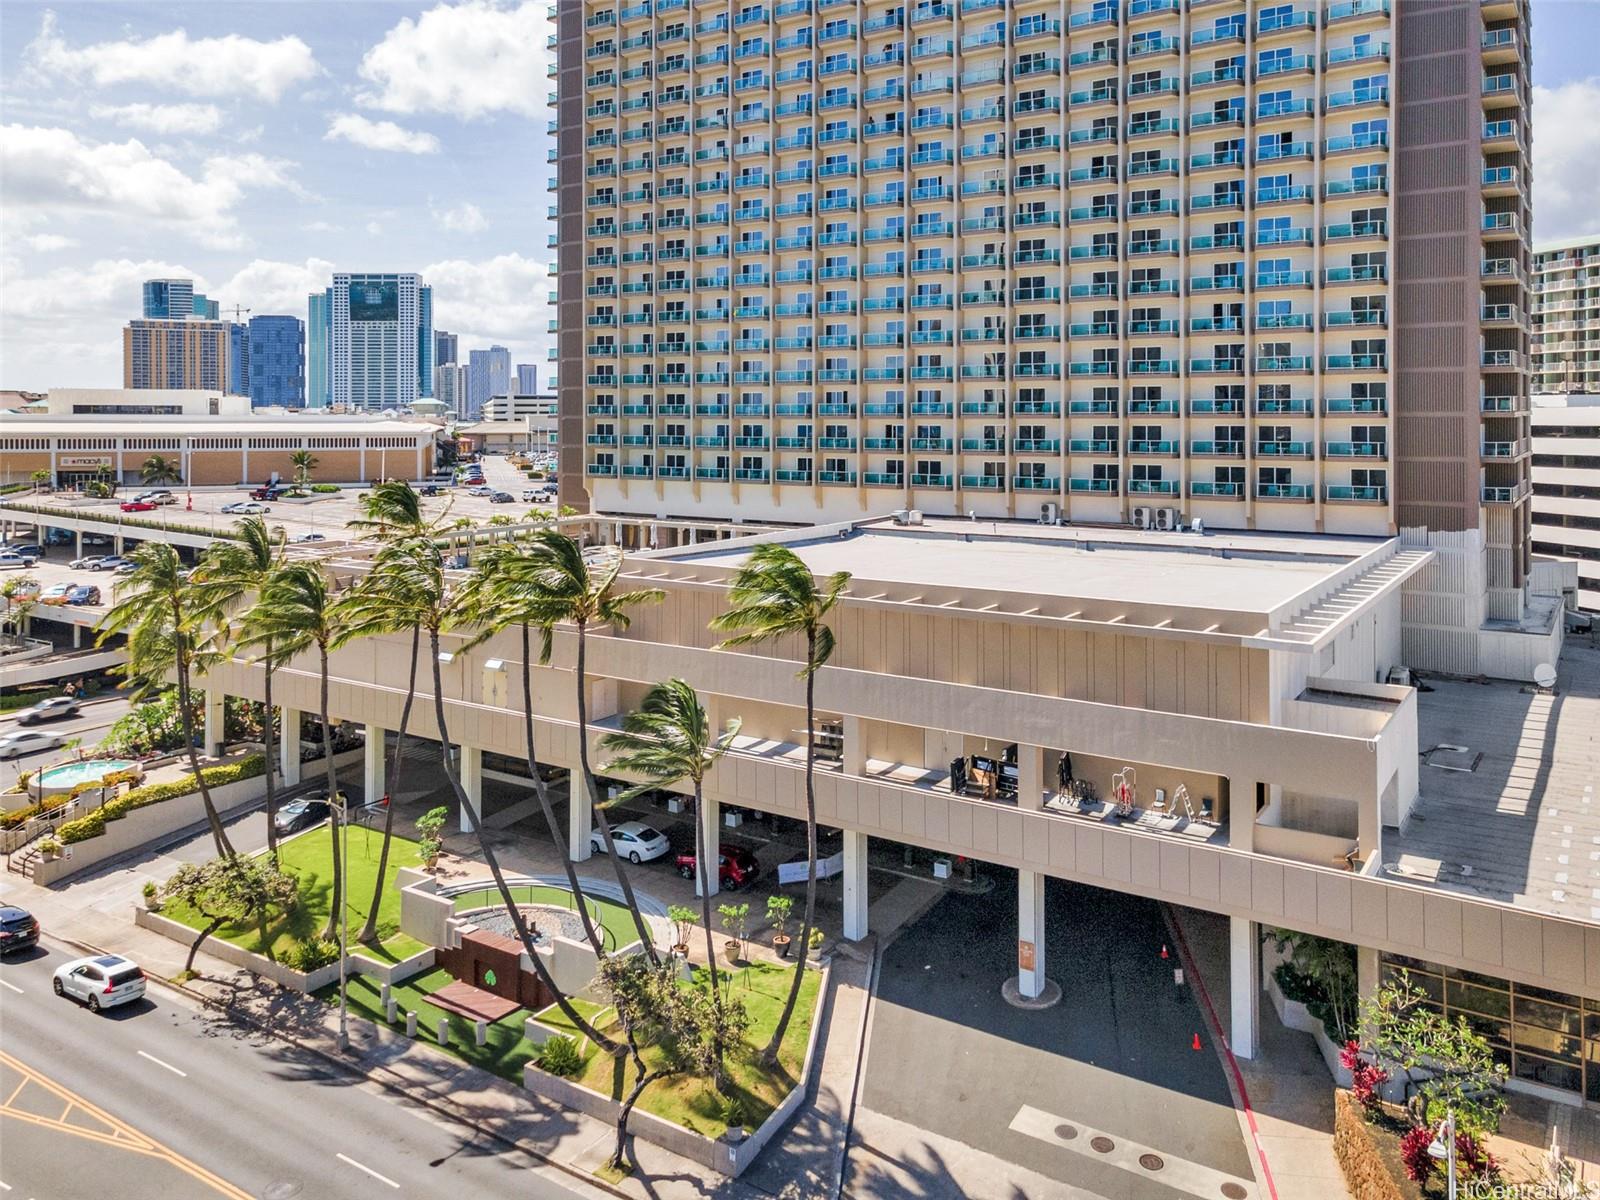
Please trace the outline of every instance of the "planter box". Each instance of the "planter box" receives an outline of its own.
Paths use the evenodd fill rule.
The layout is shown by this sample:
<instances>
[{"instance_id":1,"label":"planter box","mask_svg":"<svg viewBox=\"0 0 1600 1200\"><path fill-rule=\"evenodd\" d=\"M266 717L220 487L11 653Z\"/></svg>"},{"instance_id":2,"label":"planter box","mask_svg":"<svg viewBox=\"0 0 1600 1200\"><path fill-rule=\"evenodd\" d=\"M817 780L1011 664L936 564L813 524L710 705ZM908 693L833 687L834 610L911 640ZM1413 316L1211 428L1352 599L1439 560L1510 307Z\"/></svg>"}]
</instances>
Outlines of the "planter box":
<instances>
[{"instance_id":1,"label":"planter box","mask_svg":"<svg viewBox=\"0 0 1600 1200\"><path fill-rule=\"evenodd\" d=\"M831 972L824 970L799 1082L756 1131L739 1140L711 1139L636 1107L629 1119L630 1134L731 1177L738 1176L753 1163L770 1139L795 1115L805 1099L816 1058L816 1049L823 1015L826 1010ZM614 1127L620 1104L608 1097L572 1081L549 1074L530 1061L524 1068L524 1087L565 1107L575 1109ZM537 1022L527 1021L530 1041Z\"/></svg>"},{"instance_id":2,"label":"planter box","mask_svg":"<svg viewBox=\"0 0 1600 1200\"><path fill-rule=\"evenodd\" d=\"M374 978L391 985L398 984L432 969L435 963L436 948L430 946L412 956L392 963L371 958L354 949L350 955L350 970L354 973Z\"/></svg>"},{"instance_id":3,"label":"planter box","mask_svg":"<svg viewBox=\"0 0 1600 1200\"><path fill-rule=\"evenodd\" d=\"M200 952L252 972L293 990L309 993L338 982L340 970L337 960L309 973L299 971L216 937L211 937L202 946ZM191 945L197 932L184 924L145 909L140 905L134 909L135 924L167 937L186 946Z\"/></svg>"},{"instance_id":4,"label":"planter box","mask_svg":"<svg viewBox=\"0 0 1600 1200\"><path fill-rule=\"evenodd\" d=\"M1328 1036L1321 1021L1311 1015L1304 1004L1287 999L1283 994L1269 965L1264 962L1266 991L1281 1022L1285 1027L1310 1034L1338 1087L1348 1089L1352 1083L1352 1076L1340 1063L1340 1049Z\"/></svg>"}]
</instances>

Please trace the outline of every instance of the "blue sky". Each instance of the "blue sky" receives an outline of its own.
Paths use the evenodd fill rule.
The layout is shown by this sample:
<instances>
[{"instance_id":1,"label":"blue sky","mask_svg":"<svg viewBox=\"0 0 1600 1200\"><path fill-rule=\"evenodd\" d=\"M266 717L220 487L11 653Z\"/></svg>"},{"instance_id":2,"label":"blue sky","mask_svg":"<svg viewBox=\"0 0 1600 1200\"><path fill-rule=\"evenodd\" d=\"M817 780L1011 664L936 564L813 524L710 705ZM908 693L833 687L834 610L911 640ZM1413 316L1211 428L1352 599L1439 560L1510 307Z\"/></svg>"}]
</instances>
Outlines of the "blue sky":
<instances>
[{"instance_id":1,"label":"blue sky","mask_svg":"<svg viewBox=\"0 0 1600 1200\"><path fill-rule=\"evenodd\" d=\"M204 3L3 2L0 20L0 388L111 384L120 381L120 327L138 308L142 277L189 273L222 305L304 315L304 295L335 270L421 270L435 286L436 324L462 334L462 350L499 341L520 361L545 362L549 308L547 77L547 1L474 0L445 4L216 0ZM1600 232L1600 0L1534 0L1536 236L1542 240Z\"/></svg>"}]
</instances>

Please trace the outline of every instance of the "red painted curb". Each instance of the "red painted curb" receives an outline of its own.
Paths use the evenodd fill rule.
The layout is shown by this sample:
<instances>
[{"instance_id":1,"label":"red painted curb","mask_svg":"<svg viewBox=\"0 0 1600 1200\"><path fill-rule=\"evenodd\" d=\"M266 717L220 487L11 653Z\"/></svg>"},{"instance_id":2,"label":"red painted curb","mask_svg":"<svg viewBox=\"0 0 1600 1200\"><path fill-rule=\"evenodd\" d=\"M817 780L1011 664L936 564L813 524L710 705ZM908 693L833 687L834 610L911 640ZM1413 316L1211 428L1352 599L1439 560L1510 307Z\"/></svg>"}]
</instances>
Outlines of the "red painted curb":
<instances>
[{"instance_id":1,"label":"red painted curb","mask_svg":"<svg viewBox=\"0 0 1600 1200\"><path fill-rule=\"evenodd\" d=\"M1266 1191L1271 1200L1278 1200L1278 1194L1265 1151L1261 1143L1259 1130L1244 1081L1201 974L1196 968L1181 922L1175 909L1164 905L1170 923L1175 933L1178 950L1188 976L1193 980L1218 1046L1222 1049L1225 1064L1229 1072L1250 1130L1253 1144L1262 1170Z\"/></svg>"}]
</instances>

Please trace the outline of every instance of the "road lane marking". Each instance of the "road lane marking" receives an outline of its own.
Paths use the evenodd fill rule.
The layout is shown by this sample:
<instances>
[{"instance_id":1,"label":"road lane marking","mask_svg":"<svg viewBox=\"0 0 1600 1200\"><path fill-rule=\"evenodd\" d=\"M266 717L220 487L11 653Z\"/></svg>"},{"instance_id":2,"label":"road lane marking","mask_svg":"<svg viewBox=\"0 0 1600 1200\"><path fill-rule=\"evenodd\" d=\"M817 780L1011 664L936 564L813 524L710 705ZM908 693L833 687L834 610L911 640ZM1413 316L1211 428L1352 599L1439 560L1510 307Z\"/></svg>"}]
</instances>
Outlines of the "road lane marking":
<instances>
[{"instance_id":1,"label":"road lane marking","mask_svg":"<svg viewBox=\"0 0 1600 1200\"><path fill-rule=\"evenodd\" d=\"M142 1050L135 1051L140 1056L157 1065L181 1077L187 1077L187 1073L156 1057Z\"/></svg>"},{"instance_id":2,"label":"road lane marking","mask_svg":"<svg viewBox=\"0 0 1600 1200\"><path fill-rule=\"evenodd\" d=\"M400 1185L396 1182L341 1152L337 1152L336 1157L351 1166L386 1184L392 1188L398 1189Z\"/></svg>"},{"instance_id":3,"label":"road lane marking","mask_svg":"<svg viewBox=\"0 0 1600 1200\"><path fill-rule=\"evenodd\" d=\"M7 981L0 979L0 985L17 994L25 994L21 988Z\"/></svg>"}]
</instances>

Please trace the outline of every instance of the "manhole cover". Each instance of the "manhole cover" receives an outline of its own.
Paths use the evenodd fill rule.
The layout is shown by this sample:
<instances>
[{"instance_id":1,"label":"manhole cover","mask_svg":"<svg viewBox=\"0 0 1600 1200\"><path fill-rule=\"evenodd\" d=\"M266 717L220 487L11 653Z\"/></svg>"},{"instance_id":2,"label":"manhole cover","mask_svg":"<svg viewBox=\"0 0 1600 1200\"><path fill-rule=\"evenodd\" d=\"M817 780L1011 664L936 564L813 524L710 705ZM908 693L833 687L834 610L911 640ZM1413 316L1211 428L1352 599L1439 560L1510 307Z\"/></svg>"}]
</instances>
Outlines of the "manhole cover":
<instances>
[{"instance_id":1,"label":"manhole cover","mask_svg":"<svg viewBox=\"0 0 1600 1200\"><path fill-rule=\"evenodd\" d=\"M1152 1172L1161 1170L1165 1166L1163 1157L1153 1153L1145 1153L1140 1156L1138 1161L1143 1168Z\"/></svg>"},{"instance_id":2,"label":"manhole cover","mask_svg":"<svg viewBox=\"0 0 1600 1200\"><path fill-rule=\"evenodd\" d=\"M286 1181L275 1181L267 1186L261 1193L261 1200L291 1200L302 1193L302 1184L298 1182Z\"/></svg>"},{"instance_id":3,"label":"manhole cover","mask_svg":"<svg viewBox=\"0 0 1600 1200\"><path fill-rule=\"evenodd\" d=\"M1096 1152L1104 1154L1112 1151L1115 1147L1115 1143L1111 1138L1100 1135L1091 1138L1090 1145Z\"/></svg>"},{"instance_id":4,"label":"manhole cover","mask_svg":"<svg viewBox=\"0 0 1600 1200\"><path fill-rule=\"evenodd\" d=\"M1078 1135L1077 1129L1069 1124L1060 1124L1055 1129L1056 1136L1062 1140L1067 1141L1075 1139Z\"/></svg>"},{"instance_id":5,"label":"manhole cover","mask_svg":"<svg viewBox=\"0 0 1600 1200\"><path fill-rule=\"evenodd\" d=\"M1229 1200L1245 1200L1248 1195L1246 1187L1234 1182L1226 1182L1221 1187L1222 1195Z\"/></svg>"}]
</instances>

